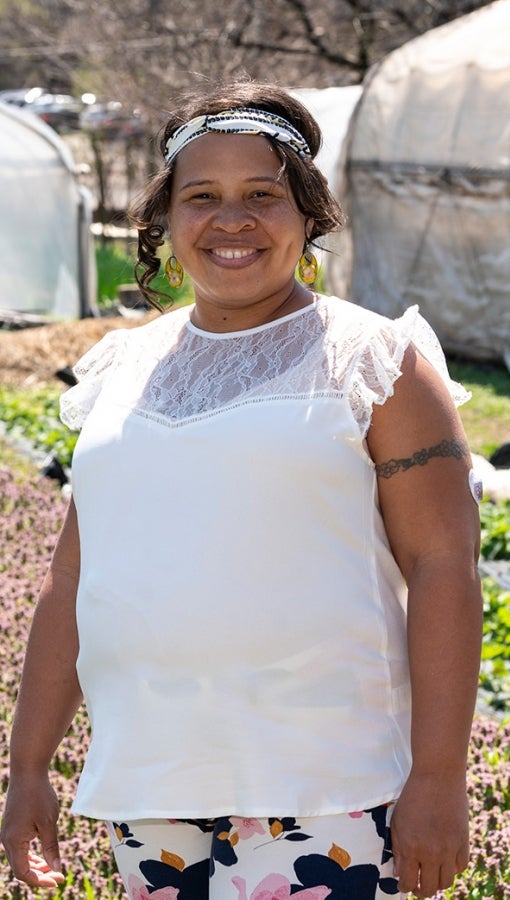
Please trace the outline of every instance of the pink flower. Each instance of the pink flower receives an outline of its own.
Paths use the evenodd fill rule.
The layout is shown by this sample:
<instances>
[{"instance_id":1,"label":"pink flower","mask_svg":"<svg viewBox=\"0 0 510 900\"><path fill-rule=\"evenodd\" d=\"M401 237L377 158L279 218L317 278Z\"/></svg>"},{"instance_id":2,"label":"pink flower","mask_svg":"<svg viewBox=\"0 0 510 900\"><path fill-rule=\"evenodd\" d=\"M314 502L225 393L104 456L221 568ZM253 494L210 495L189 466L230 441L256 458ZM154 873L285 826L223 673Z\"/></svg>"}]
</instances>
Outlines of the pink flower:
<instances>
[{"instance_id":1,"label":"pink flower","mask_svg":"<svg viewBox=\"0 0 510 900\"><path fill-rule=\"evenodd\" d=\"M312 888L308 888L290 895L290 882L285 876L275 873L269 875L261 881L250 895L249 900L295 900L295 898L300 898L300 900L323 900L330 895L331 891L327 886L317 886ZM239 877L233 877L232 882L238 890L238 900L248 900L246 889L246 879Z\"/></svg>"},{"instance_id":2,"label":"pink flower","mask_svg":"<svg viewBox=\"0 0 510 900\"><path fill-rule=\"evenodd\" d=\"M363 811L356 811L354 812L349 812L348 815L352 818L359 818L363 816Z\"/></svg>"},{"instance_id":3,"label":"pink flower","mask_svg":"<svg viewBox=\"0 0 510 900\"><path fill-rule=\"evenodd\" d=\"M254 834L264 834L264 828L259 820L255 818L245 818L234 816L230 817L230 822L236 829L240 839L242 840L249 839Z\"/></svg>"},{"instance_id":4,"label":"pink flower","mask_svg":"<svg viewBox=\"0 0 510 900\"><path fill-rule=\"evenodd\" d=\"M128 890L129 900L158 900L178 900L179 889L170 886L159 889L149 894L147 886L143 883L141 879L131 874L128 881Z\"/></svg>"}]
</instances>

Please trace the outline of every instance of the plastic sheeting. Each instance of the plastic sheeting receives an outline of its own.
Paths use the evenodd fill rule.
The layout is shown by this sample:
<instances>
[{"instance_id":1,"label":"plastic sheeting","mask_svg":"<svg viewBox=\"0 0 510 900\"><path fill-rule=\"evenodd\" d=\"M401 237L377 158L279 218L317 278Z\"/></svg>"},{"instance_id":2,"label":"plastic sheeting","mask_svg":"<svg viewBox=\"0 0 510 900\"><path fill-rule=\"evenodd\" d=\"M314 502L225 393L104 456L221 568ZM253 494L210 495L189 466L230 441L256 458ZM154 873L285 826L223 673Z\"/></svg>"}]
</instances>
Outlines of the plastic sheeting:
<instances>
[{"instance_id":1,"label":"plastic sheeting","mask_svg":"<svg viewBox=\"0 0 510 900\"><path fill-rule=\"evenodd\" d=\"M0 311L62 319L75 318L89 314L95 303L95 268L90 230L92 212L89 194L78 184L72 158L65 144L52 129L30 114L0 103L1 148L0 153L0 259Z\"/></svg>"},{"instance_id":2,"label":"plastic sheeting","mask_svg":"<svg viewBox=\"0 0 510 900\"><path fill-rule=\"evenodd\" d=\"M335 86L320 89L299 89L290 91L309 111L318 123L322 133L322 145L315 161L327 179L331 189L334 190L337 176L339 157L345 136L347 132L353 110L361 95L362 91L361 85Z\"/></svg>"},{"instance_id":3,"label":"plastic sheeting","mask_svg":"<svg viewBox=\"0 0 510 900\"><path fill-rule=\"evenodd\" d=\"M394 317L415 302L436 331L445 349L471 358L510 360L510 0L499 1L428 33L391 54L369 74L349 128L346 153L347 166L336 192L347 208L350 226L341 259L330 260L328 286L369 308Z\"/></svg>"}]
</instances>

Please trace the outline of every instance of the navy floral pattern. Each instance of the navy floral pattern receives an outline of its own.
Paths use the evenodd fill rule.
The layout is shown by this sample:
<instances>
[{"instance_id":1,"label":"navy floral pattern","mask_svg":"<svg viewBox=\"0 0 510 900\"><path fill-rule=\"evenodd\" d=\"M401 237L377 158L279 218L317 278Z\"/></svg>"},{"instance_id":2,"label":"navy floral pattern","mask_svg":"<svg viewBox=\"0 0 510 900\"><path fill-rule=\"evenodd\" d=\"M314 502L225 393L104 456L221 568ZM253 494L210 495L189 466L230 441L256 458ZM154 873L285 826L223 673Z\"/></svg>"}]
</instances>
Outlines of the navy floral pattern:
<instances>
[{"instance_id":1,"label":"navy floral pattern","mask_svg":"<svg viewBox=\"0 0 510 900\"><path fill-rule=\"evenodd\" d=\"M385 804L368 810L341 815L299 819L288 817L259 819L227 816L215 819L155 820L108 823L117 862L130 900L273 900L378 900L390 895L399 895L397 882L392 873L392 855L388 813L392 804Z\"/></svg>"}]
</instances>

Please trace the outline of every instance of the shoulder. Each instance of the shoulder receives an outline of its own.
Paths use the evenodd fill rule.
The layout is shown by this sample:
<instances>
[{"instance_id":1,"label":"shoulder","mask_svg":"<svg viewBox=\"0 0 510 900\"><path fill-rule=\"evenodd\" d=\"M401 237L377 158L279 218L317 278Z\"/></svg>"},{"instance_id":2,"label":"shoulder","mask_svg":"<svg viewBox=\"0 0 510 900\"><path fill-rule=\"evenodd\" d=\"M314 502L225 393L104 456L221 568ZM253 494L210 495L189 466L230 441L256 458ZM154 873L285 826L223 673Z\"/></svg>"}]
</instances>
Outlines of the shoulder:
<instances>
[{"instance_id":1,"label":"shoulder","mask_svg":"<svg viewBox=\"0 0 510 900\"><path fill-rule=\"evenodd\" d=\"M384 327L385 324L391 324L392 320L380 314L352 302L333 295L319 294L316 295L318 308L326 315L333 321L331 322L364 326L368 326L374 329Z\"/></svg>"},{"instance_id":2,"label":"shoulder","mask_svg":"<svg viewBox=\"0 0 510 900\"><path fill-rule=\"evenodd\" d=\"M399 318L391 319L377 312L336 296L318 295L318 309L323 318L330 337L334 342L341 342L352 350L361 352L382 342L389 350L409 341L421 326L426 326L417 306L407 308Z\"/></svg>"},{"instance_id":3,"label":"shoulder","mask_svg":"<svg viewBox=\"0 0 510 900\"><path fill-rule=\"evenodd\" d=\"M174 310L170 309L145 324L133 327L127 332L130 342L143 343L147 340L157 339L160 336L165 337L179 333L189 320L190 316L191 306L185 306Z\"/></svg>"}]
</instances>

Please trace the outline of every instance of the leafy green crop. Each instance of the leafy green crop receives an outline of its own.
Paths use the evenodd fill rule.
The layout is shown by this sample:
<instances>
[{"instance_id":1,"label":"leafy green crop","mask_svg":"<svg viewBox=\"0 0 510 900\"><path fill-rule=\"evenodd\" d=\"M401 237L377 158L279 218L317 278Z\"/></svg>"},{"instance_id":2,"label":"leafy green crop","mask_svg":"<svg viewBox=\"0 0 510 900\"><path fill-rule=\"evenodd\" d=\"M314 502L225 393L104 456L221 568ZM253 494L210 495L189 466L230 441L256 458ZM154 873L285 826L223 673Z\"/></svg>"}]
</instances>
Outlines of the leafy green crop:
<instances>
[{"instance_id":1,"label":"leafy green crop","mask_svg":"<svg viewBox=\"0 0 510 900\"><path fill-rule=\"evenodd\" d=\"M510 592L505 591L491 578L484 578L483 583L484 613L483 629L482 658L480 676L480 685L488 705L497 710L504 712L510 708Z\"/></svg>"},{"instance_id":2,"label":"leafy green crop","mask_svg":"<svg viewBox=\"0 0 510 900\"><path fill-rule=\"evenodd\" d=\"M71 432L59 419L59 400L62 390L58 386L33 389L22 389L0 386L0 418L4 423L10 438L28 440L36 449L46 451L57 457L63 466L70 466L78 434Z\"/></svg>"},{"instance_id":3,"label":"leafy green crop","mask_svg":"<svg viewBox=\"0 0 510 900\"><path fill-rule=\"evenodd\" d=\"M496 503L484 502L480 507L481 529L481 537L482 541L481 552L483 558L489 560L510 560L510 501L503 501Z\"/></svg>"}]
</instances>

